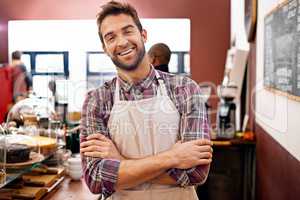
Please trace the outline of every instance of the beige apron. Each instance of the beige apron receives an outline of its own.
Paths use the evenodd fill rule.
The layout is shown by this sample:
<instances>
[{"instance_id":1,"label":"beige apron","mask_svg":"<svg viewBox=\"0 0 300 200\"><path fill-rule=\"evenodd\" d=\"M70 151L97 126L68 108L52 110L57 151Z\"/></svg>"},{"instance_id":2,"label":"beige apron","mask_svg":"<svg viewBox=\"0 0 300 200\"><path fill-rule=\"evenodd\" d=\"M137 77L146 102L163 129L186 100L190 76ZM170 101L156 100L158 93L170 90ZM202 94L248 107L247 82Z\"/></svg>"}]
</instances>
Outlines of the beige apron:
<instances>
[{"instance_id":1,"label":"beige apron","mask_svg":"<svg viewBox=\"0 0 300 200\"><path fill-rule=\"evenodd\" d=\"M168 96L166 87L159 74L155 70L159 85L156 97L134 101L121 101L119 95L119 84L118 80L116 81L115 100L108 123L108 127L112 138L122 155L131 158L142 158L146 156L153 155L171 148L181 137L179 134L179 124L180 116L174 104ZM113 200L198 200L194 187L181 187L155 184L149 183L144 183L134 188L116 192L108 199Z\"/></svg>"}]
</instances>

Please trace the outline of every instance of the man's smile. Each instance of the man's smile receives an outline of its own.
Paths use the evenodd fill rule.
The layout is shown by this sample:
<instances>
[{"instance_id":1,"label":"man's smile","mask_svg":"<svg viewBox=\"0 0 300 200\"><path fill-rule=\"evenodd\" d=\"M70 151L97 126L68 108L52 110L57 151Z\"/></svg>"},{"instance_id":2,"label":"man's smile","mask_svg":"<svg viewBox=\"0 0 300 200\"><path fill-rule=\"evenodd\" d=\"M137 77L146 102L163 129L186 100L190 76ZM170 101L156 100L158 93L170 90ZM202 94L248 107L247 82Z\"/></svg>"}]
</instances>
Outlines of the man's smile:
<instances>
[{"instance_id":1,"label":"man's smile","mask_svg":"<svg viewBox=\"0 0 300 200\"><path fill-rule=\"evenodd\" d=\"M119 56L126 56L133 52L135 48L136 47L132 47L121 51L116 54Z\"/></svg>"}]
</instances>

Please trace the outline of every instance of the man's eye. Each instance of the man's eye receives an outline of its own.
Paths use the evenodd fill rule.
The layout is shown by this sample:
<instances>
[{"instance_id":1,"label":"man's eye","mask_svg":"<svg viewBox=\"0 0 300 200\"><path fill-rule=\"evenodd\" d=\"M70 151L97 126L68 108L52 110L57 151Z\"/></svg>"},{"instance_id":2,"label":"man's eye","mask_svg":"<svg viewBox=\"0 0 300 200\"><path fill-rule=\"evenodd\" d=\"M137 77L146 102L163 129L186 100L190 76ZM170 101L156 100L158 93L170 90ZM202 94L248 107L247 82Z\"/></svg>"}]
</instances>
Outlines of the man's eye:
<instances>
[{"instance_id":1,"label":"man's eye","mask_svg":"<svg viewBox=\"0 0 300 200\"><path fill-rule=\"evenodd\" d=\"M132 33L134 31L130 30L126 30L125 33L128 34Z\"/></svg>"},{"instance_id":2,"label":"man's eye","mask_svg":"<svg viewBox=\"0 0 300 200\"><path fill-rule=\"evenodd\" d=\"M107 41L112 42L114 39L114 37L109 37L108 36Z\"/></svg>"}]
</instances>

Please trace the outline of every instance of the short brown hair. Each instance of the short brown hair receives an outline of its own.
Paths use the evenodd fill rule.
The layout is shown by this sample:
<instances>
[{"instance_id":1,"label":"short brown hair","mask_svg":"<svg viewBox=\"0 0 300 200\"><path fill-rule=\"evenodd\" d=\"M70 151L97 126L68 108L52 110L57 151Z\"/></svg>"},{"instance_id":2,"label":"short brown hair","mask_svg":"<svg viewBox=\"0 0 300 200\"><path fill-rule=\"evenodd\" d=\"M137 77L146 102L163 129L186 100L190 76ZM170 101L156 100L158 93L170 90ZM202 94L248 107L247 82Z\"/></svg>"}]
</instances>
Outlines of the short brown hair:
<instances>
[{"instance_id":1,"label":"short brown hair","mask_svg":"<svg viewBox=\"0 0 300 200\"><path fill-rule=\"evenodd\" d=\"M103 45L104 43L103 38L100 30L101 26L102 23L105 18L110 15L115 15L124 14L128 15L132 17L134 22L140 31L143 29L137 13L137 12L134 7L127 3L123 3L114 1L111 1L101 6L102 10L97 14L97 16L98 34Z\"/></svg>"},{"instance_id":2,"label":"short brown hair","mask_svg":"<svg viewBox=\"0 0 300 200\"><path fill-rule=\"evenodd\" d=\"M12 59L15 60L20 60L22 55L22 52L20 51L16 51L12 52Z\"/></svg>"}]
</instances>

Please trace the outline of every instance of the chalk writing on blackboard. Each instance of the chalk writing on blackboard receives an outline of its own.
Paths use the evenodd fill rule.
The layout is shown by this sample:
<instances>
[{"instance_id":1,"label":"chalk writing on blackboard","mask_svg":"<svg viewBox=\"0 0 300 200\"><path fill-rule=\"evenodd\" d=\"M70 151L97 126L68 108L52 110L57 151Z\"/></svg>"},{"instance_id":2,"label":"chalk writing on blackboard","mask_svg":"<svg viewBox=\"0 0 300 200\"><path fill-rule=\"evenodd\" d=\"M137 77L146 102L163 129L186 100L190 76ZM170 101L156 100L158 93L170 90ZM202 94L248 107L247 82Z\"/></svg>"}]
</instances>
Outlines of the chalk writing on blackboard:
<instances>
[{"instance_id":1,"label":"chalk writing on blackboard","mask_svg":"<svg viewBox=\"0 0 300 200\"><path fill-rule=\"evenodd\" d=\"M265 17L264 24L264 84L265 86L279 90L295 96L300 96L300 0L290 0L282 4L272 11Z\"/></svg>"}]
</instances>

